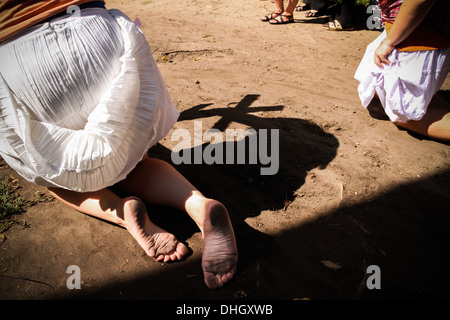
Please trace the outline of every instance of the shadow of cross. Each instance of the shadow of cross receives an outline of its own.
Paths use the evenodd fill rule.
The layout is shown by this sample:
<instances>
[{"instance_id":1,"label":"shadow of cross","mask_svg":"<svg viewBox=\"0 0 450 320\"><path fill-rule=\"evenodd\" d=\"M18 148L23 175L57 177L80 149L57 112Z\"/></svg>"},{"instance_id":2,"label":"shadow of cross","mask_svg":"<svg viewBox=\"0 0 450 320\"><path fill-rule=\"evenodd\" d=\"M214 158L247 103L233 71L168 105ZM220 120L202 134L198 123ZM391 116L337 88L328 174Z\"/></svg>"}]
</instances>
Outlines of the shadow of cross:
<instances>
[{"instance_id":1,"label":"shadow of cross","mask_svg":"<svg viewBox=\"0 0 450 320\"><path fill-rule=\"evenodd\" d=\"M203 162L195 165L185 162L174 164L177 170L207 197L216 199L223 203L229 212L233 224L239 247L241 268L247 265L250 269L258 259L270 252L276 253L272 248L276 244L270 236L250 226L247 222L247 218L259 216L263 211L274 215L283 214L289 204L293 202L297 196L296 192L304 184L308 171L317 168L325 168L334 158L340 143L332 134L325 132L322 128L311 121L285 115L281 116L275 111L284 111L284 105L266 106L253 106L261 95L249 94L244 96L237 102L231 102L224 106L214 107L213 102L196 105L181 112L178 120L187 122L209 118L214 120L214 124L207 122L212 129L224 132L235 122L249 127L257 131L258 143L257 153L261 152L259 142L267 138L267 147L261 154L272 154L272 135L260 136L261 131L276 129L279 134L276 138L279 159L271 158L277 161L279 170L273 175L261 175L261 168L268 166L259 159L257 164L246 161L242 164L227 162L207 164ZM235 140L217 142L205 141L200 145L184 148L178 152L194 155L198 151L204 156L204 151L208 146L208 153L212 150L224 150L224 157L229 146L237 151L238 144L245 142L245 159L249 159L250 141L246 138L239 141ZM161 227L170 226L179 239L186 239L190 236L185 223L179 223L179 230L174 230L173 218L168 217L166 208L163 217L169 221L167 225L157 222ZM172 163L173 151L159 144L159 148L152 148L152 155ZM212 142L217 148L209 148ZM260 112L268 112L262 117Z\"/></svg>"},{"instance_id":2,"label":"shadow of cross","mask_svg":"<svg viewBox=\"0 0 450 320\"><path fill-rule=\"evenodd\" d=\"M336 155L339 142L332 134L326 132L319 126L308 120L293 117L279 116L276 111L284 111L284 105L264 106L258 106L252 107L261 95L255 94L247 94L238 102L231 102L225 107L211 108L212 103L200 104L181 112L179 120L183 121L196 120L213 117L218 120L212 125L212 129L225 132L233 121L249 127L257 132L257 147L250 146L251 141L224 140L218 150L228 151L227 146L236 151L233 156L237 156L238 143L245 148L245 159L249 159L250 150L257 153L257 163L230 161L223 161L221 165L203 165L200 170L196 166L184 165L177 165L178 169L215 197L223 198L224 194L231 194L229 206L236 207L236 211L242 211L244 207L246 217L258 215L262 210L284 208L286 201L293 201L296 196L296 192L304 183L307 172L315 168L324 169ZM210 142L203 143L203 145L184 150L188 154L202 153ZM261 174L261 168L276 169L267 171L269 175ZM234 194L231 190L246 190L243 194ZM260 112L269 113L262 118ZM221 188L217 185L216 181L221 181ZM276 130L277 134L272 136L272 130ZM274 155L272 146L276 147ZM265 146L261 147L261 140ZM209 147L208 152L214 149Z\"/></svg>"},{"instance_id":3,"label":"shadow of cross","mask_svg":"<svg viewBox=\"0 0 450 320\"><path fill-rule=\"evenodd\" d=\"M209 116L221 116L221 119L216 122L212 127L213 129L217 129L223 132L233 120L241 123L250 125L254 117L253 115L249 115L249 113L268 111L280 111L284 108L282 105L276 106L266 106L249 108L261 95L249 94L239 101L233 109L229 107L235 103L229 103L227 108L204 109L213 104L201 104L191 108L191 109L181 112L179 120L189 120L201 118Z\"/></svg>"}]
</instances>

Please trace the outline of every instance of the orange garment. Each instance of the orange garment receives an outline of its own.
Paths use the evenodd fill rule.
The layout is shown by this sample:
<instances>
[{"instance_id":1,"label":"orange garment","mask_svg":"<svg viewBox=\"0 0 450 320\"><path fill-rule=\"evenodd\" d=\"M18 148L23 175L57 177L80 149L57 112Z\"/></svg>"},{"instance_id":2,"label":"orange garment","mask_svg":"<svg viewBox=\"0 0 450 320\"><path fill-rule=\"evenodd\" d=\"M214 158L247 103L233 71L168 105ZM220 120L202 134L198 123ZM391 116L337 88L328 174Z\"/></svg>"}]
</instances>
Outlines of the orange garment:
<instances>
[{"instance_id":1,"label":"orange garment","mask_svg":"<svg viewBox=\"0 0 450 320\"><path fill-rule=\"evenodd\" d=\"M443 36L439 33L428 27L424 26L418 26L406 39L396 46L396 49L400 51L420 51L441 49L450 47L450 42ZM385 22L385 28L388 35L393 24Z\"/></svg>"},{"instance_id":2,"label":"orange garment","mask_svg":"<svg viewBox=\"0 0 450 320\"><path fill-rule=\"evenodd\" d=\"M91 1L93 0L50 0L46 1L16 0L0 0L0 43L12 36L28 28L57 14L66 11L70 5L80 5Z\"/></svg>"}]
</instances>

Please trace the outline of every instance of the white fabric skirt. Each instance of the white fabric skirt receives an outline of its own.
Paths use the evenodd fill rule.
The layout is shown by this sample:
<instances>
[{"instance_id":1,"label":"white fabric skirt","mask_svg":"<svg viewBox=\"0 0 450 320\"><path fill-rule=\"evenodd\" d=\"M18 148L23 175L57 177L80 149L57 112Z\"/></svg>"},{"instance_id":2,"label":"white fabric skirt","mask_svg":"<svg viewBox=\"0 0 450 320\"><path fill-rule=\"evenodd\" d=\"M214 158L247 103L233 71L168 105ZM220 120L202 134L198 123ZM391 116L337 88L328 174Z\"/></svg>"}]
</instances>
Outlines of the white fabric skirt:
<instances>
[{"instance_id":1,"label":"white fabric skirt","mask_svg":"<svg viewBox=\"0 0 450 320\"><path fill-rule=\"evenodd\" d=\"M112 185L124 179L133 169L148 150L169 132L179 115L171 100L166 86L157 67L145 38L141 31L121 11L92 8L83 10L75 15L67 15L36 26L0 46L0 154L11 167L27 180L39 185L59 187L80 192L95 191Z\"/></svg>"},{"instance_id":2,"label":"white fabric skirt","mask_svg":"<svg viewBox=\"0 0 450 320\"><path fill-rule=\"evenodd\" d=\"M366 109L376 92L385 111L391 121L404 123L410 120L420 120L426 114L429 103L433 97L441 87L450 69L450 49L408 52L401 52L395 49L388 58L392 63L388 66L384 64L384 68L379 68L374 62L374 52L380 44L386 37L386 31L383 31L367 48L365 53L355 74L355 79L359 81L358 92L362 104Z\"/></svg>"}]
</instances>

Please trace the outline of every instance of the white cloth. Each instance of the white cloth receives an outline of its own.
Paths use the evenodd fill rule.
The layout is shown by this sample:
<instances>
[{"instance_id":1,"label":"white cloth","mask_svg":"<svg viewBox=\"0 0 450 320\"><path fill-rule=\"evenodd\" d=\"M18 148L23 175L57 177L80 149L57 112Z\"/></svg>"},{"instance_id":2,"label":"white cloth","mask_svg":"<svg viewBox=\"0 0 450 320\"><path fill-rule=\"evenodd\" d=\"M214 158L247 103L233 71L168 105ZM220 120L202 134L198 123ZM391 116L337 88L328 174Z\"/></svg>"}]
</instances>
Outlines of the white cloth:
<instances>
[{"instance_id":1,"label":"white cloth","mask_svg":"<svg viewBox=\"0 0 450 320\"><path fill-rule=\"evenodd\" d=\"M95 191L112 185L124 179L137 164L148 150L169 132L179 115L172 102L143 33L121 11L92 8L83 10L75 15L67 15L36 26L25 33L5 43L0 46L0 154L11 167L27 180L40 185L60 187L79 192Z\"/></svg>"},{"instance_id":2,"label":"white cloth","mask_svg":"<svg viewBox=\"0 0 450 320\"><path fill-rule=\"evenodd\" d=\"M365 53L355 74L355 79L359 81L358 92L363 107L367 108L376 92L386 113L392 122L404 122L411 120L420 120L426 114L428 106L432 98L441 87L450 69L450 49L445 49L409 52L401 52L395 49L389 56L390 65L379 68L374 62L374 52L387 35L384 30L367 48Z\"/></svg>"}]
</instances>

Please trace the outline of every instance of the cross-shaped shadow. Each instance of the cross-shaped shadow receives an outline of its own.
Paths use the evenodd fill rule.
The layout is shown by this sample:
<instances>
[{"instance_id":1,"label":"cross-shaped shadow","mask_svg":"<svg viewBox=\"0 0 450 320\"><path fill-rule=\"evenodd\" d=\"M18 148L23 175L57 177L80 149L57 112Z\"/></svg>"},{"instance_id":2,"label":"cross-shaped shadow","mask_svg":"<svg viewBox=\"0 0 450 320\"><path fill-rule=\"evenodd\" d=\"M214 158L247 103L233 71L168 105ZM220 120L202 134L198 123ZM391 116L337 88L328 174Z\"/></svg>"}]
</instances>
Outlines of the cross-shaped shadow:
<instances>
[{"instance_id":1,"label":"cross-shaped shadow","mask_svg":"<svg viewBox=\"0 0 450 320\"><path fill-rule=\"evenodd\" d=\"M334 159L339 144L336 138L311 122L296 118L268 117L269 110L284 110L283 106L255 107L258 96L250 94L239 102L216 108L211 104L198 105L182 112L178 126L189 127L195 121L203 121L203 130L214 128L225 130L236 123L256 129L279 128L280 169L275 176L260 176L259 165L186 164L174 166L206 195L222 201L228 208L235 228L239 250L238 270L234 279L221 290L211 291L204 284L199 260L188 259L169 268L164 267L117 282L115 278L109 285L72 291L77 298L148 299L160 303L160 299L202 300L220 299L265 300L290 300L294 298L307 297L313 299L378 299L407 298L418 299L448 298L449 281L441 276L446 272L449 238L448 191L450 170L443 168L424 178L390 188L372 198L340 206L325 218L300 225L290 225L272 237L254 229L245 222L248 217L259 215L263 210L265 219L268 213L278 217L286 199L303 185L308 170L327 166ZM164 207L149 211L152 220L184 241L199 230L187 216ZM368 265L382 266L382 290L369 290L366 286ZM171 151L160 144L150 150L150 155L171 162ZM343 266L338 272L322 265L324 258L331 258ZM212 144L205 143L183 151L201 151ZM254 110L266 110L265 118L253 114ZM198 246L199 237L188 243ZM236 144L239 142L220 142L219 144ZM61 299L59 292L54 298Z\"/></svg>"},{"instance_id":2,"label":"cross-shaped shadow","mask_svg":"<svg viewBox=\"0 0 450 320\"><path fill-rule=\"evenodd\" d=\"M237 103L230 103L225 107L211 108L212 104L200 104L180 113L179 122L201 121L206 122L207 118L220 116L219 120L209 127L203 124L203 130L214 129L225 131L232 121L257 130L266 129L268 132L273 129L279 129L279 171L274 175L261 175L262 163L252 164L182 164L174 166L206 196L219 200L228 208L234 226L240 253L240 263L250 262L258 255L267 253L273 242L270 237L252 228L245 222L245 218L257 216L264 210L278 210L284 208L286 201L292 201L295 197L295 193L304 183L307 172L317 167L324 168L335 156L339 144L336 138L332 135L323 131L320 127L310 121L294 118L272 117L259 117L254 113L262 111L269 115L271 111L282 111L285 106L253 106L260 95L247 95ZM192 229L187 228L188 222L182 223L182 227L174 231L173 218L168 218L168 223L166 228L174 232L179 239L186 239L194 232L198 231L191 222ZM173 164L171 160L171 151L159 144L150 150L150 156L165 160ZM193 153L204 150L210 143L206 142L202 145L182 150ZM238 141L223 141L221 147L225 150L230 143L236 148ZM165 222L156 222L161 224Z\"/></svg>"},{"instance_id":3,"label":"cross-shaped shadow","mask_svg":"<svg viewBox=\"0 0 450 320\"><path fill-rule=\"evenodd\" d=\"M283 110L283 106L256 107L250 108L250 107L260 96L256 95L247 95L240 101L236 103L232 103L228 104L227 108L219 108L206 110L204 109L212 104L203 104L195 106L192 108L182 112L178 121L193 120L217 115L221 116L221 119L215 123L212 129L217 129L222 131L226 130L231 122L239 120L240 123L248 123L253 116L250 113L273 111L278 111ZM237 105L233 108L231 107L235 104Z\"/></svg>"}]
</instances>

